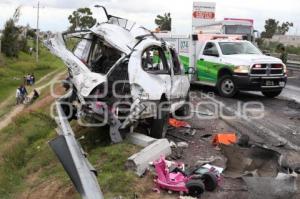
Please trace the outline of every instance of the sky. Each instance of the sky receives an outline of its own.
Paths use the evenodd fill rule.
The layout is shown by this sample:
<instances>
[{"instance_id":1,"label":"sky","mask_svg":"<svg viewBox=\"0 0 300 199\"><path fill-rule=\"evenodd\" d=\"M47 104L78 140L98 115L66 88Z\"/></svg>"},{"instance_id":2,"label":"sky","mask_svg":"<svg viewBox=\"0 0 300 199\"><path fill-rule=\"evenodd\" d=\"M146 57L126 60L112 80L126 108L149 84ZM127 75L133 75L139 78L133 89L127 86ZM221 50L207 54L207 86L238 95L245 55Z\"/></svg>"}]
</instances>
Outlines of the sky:
<instances>
[{"instance_id":1,"label":"sky","mask_svg":"<svg viewBox=\"0 0 300 199\"><path fill-rule=\"evenodd\" d=\"M44 31L49 30L54 32L66 30L70 25L67 18L75 9L82 7L91 7L95 18L101 19L101 10L93 7L96 4L105 6L110 14L132 20L150 29L155 29L156 26L154 20L157 14L162 14L170 11L172 19L172 32L179 34L187 34L191 32L192 17L192 8L193 0L40 0L41 9L40 10L40 29ZM250 0L246 1L240 0L204 0L207 2L216 2L216 19L221 20L226 17L233 18L247 18L254 19L254 28L260 31L264 31L264 24L266 19L270 18L274 18L280 22L289 21L294 23L294 27L290 29L289 34L296 34L300 35L300 0ZM3 29L6 20L12 16L14 11L18 6L22 6L20 19L17 25L25 25L29 24L32 27L36 28L36 12L37 0L0 0L0 29Z\"/></svg>"}]
</instances>

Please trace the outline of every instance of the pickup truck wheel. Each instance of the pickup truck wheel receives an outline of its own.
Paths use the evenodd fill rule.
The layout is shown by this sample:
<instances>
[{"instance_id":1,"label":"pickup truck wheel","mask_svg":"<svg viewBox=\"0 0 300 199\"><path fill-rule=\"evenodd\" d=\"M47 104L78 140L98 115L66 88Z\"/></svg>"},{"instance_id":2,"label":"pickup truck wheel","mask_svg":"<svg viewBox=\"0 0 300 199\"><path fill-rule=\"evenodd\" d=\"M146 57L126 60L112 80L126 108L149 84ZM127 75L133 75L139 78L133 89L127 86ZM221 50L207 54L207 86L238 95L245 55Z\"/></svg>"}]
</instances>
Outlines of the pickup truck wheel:
<instances>
[{"instance_id":1,"label":"pickup truck wheel","mask_svg":"<svg viewBox=\"0 0 300 199\"><path fill-rule=\"evenodd\" d=\"M263 95L269 98L273 98L279 96L277 95L281 95L279 94L283 91L281 90L277 91L262 91Z\"/></svg>"},{"instance_id":2,"label":"pickup truck wheel","mask_svg":"<svg viewBox=\"0 0 300 199\"><path fill-rule=\"evenodd\" d=\"M220 95L224 97L232 97L236 95L238 91L237 87L233 78L231 75L223 75L219 80L217 84L217 88Z\"/></svg>"},{"instance_id":3,"label":"pickup truck wheel","mask_svg":"<svg viewBox=\"0 0 300 199\"><path fill-rule=\"evenodd\" d=\"M169 112L170 111L160 110L158 108L157 112L158 116L155 118L153 118L152 123L150 127L150 136L152 136L154 138L164 138L166 134L168 126ZM159 114L159 113L161 111L161 114L159 118Z\"/></svg>"}]
</instances>

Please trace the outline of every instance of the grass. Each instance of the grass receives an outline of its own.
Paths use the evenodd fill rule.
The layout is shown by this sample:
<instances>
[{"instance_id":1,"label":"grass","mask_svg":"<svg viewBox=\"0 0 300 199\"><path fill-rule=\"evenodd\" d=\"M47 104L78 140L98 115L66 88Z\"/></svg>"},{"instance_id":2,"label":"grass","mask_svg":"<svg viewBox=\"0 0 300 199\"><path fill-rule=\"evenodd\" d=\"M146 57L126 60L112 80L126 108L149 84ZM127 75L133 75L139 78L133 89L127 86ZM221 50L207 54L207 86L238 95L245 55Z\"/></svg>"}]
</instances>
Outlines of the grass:
<instances>
[{"instance_id":1,"label":"grass","mask_svg":"<svg viewBox=\"0 0 300 199\"><path fill-rule=\"evenodd\" d=\"M8 58L1 54L0 55L0 102L4 101L10 95L14 94L15 90L18 86L24 82L23 77L29 73L34 73L36 77L36 81L37 81L44 76L52 71L63 67L63 63L57 58L50 53L45 47L40 47L40 58L38 64L36 64L34 54L30 55L20 51L19 58Z\"/></svg>"},{"instance_id":2,"label":"grass","mask_svg":"<svg viewBox=\"0 0 300 199\"><path fill-rule=\"evenodd\" d=\"M30 192L33 188L36 192L41 184L49 182L50 179L66 187L71 186L71 182L58 160L50 148L47 142L56 136L55 130L56 125L54 121L49 115L49 111L50 104L45 104L40 110L32 112L23 112L9 125L4 129L0 131L0 194L1 198L15 198L26 192ZM128 157L139 150L139 148L124 141L123 143L114 145L110 144L107 128L86 128L78 126L76 123L72 123L73 128L76 133L76 137L80 137L84 134L84 139L80 140L81 144L88 155L89 160L95 167L98 172L98 180L101 188L106 198L114 198L118 196L122 196L122 198L133 198L137 190L135 185L138 183L139 178L132 172L125 169L125 163ZM37 175L36 179L32 182L28 182L28 177ZM76 192L69 198L80 198ZM40 100L48 94L43 92Z\"/></svg>"},{"instance_id":3,"label":"grass","mask_svg":"<svg viewBox=\"0 0 300 199\"><path fill-rule=\"evenodd\" d=\"M33 172L38 170L42 165L49 165L49 158L54 158L54 156L48 151L46 156L41 159L39 158L35 158L37 154L42 153L49 149L45 148L45 143L40 141L50 137L56 123L42 110L38 112L21 115L11 124L1 131L0 136L1 142L0 153L1 157L0 170L0 194L2 198L10 198L9 196L15 192L22 184L25 177Z\"/></svg>"},{"instance_id":4,"label":"grass","mask_svg":"<svg viewBox=\"0 0 300 199\"><path fill-rule=\"evenodd\" d=\"M81 144L86 152L89 154L89 159L92 164L98 172L98 181L100 185L101 189L104 193L106 198L115 198L121 196L124 198L134 198L134 195L137 191L135 187L138 180L137 176L133 172L126 170L125 165L128 157L133 154L137 152L140 148L125 141L119 144L112 144L108 135L108 128L84 128L80 127L75 124L73 128L79 138L84 135L85 139L81 140Z\"/></svg>"},{"instance_id":5,"label":"grass","mask_svg":"<svg viewBox=\"0 0 300 199\"><path fill-rule=\"evenodd\" d=\"M57 136L55 130L56 126L54 121L49 115L51 102L48 102L37 110L29 112L26 109L21 113L5 128L0 131L0 198L22 198L22 193L43 192L41 185L52 186L50 182L63 186L63 188L73 186L69 178L48 144L48 141ZM126 142L111 146L107 128L83 128L72 122L72 124L77 137L86 136L80 142L84 149L89 155L88 157L98 172L98 180L102 191L104 192L105 198L114 198L120 196L123 198L133 198L137 190L136 186L139 180L134 173L125 169L125 163L128 157L139 150L139 148ZM35 73L37 80L43 76L57 69L62 68L62 62L55 58L46 49L41 48L40 62L35 65L34 57L24 53L21 53L18 59L10 59L0 55L0 85L2 86L0 90L0 103L13 93L18 85L23 82L23 76L28 73ZM37 103L45 97L49 96L49 86L42 91L40 98L34 103ZM0 117L4 114L12 107L13 103L10 103L0 110ZM63 198L81 198L76 192ZM50 76L43 81L49 81Z\"/></svg>"}]
</instances>

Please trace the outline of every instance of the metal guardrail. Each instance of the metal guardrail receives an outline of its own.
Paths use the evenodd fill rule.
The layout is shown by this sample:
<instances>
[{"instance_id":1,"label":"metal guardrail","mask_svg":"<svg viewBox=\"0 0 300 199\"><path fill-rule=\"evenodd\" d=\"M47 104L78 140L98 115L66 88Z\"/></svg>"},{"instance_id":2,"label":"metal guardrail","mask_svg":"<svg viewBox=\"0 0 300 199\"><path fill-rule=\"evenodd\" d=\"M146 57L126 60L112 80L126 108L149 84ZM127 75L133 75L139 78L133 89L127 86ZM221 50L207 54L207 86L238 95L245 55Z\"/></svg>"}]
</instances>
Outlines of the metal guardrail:
<instances>
[{"instance_id":1,"label":"metal guardrail","mask_svg":"<svg viewBox=\"0 0 300 199\"><path fill-rule=\"evenodd\" d=\"M58 132L59 136L49 142L50 145L53 150L62 164L72 181L74 185L77 190L81 195L83 199L103 199L104 197L102 193L96 177L96 172L86 157L79 143L76 139L71 127L63 111L61 106L60 101L56 102L57 115L56 121L58 124Z\"/></svg>"},{"instance_id":2,"label":"metal guardrail","mask_svg":"<svg viewBox=\"0 0 300 199\"><path fill-rule=\"evenodd\" d=\"M288 69L293 69L300 70L300 62L288 61L287 66Z\"/></svg>"}]
</instances>

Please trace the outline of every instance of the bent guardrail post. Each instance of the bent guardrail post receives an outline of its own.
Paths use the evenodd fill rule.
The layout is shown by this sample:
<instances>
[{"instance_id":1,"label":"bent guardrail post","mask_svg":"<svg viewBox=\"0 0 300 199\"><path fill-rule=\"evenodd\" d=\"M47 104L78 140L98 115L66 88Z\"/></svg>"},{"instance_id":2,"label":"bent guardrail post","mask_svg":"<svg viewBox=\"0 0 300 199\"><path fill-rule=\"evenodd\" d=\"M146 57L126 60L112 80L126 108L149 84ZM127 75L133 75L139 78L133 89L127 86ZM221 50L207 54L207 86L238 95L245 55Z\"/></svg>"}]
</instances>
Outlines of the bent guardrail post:
<instances>
[{"instance_id":1,"label":"bent guardrail post","mask_svg":"<svg viewBox=\"0 0 300 199\"><path fill-rule=\"evenodd\" d=\"M66 171L71 179L77 190L81 195L85 199L102 199L104 198L97 180L96 175L97 175L96 171L85 156L83 151L80 145L76 139L73 131L62 109L60 102L56 102L57 115L56 121L59 127L58 133L59 135L58 137L50 141L49 144L57 156Z\"/></svg>"}]
</instances>

